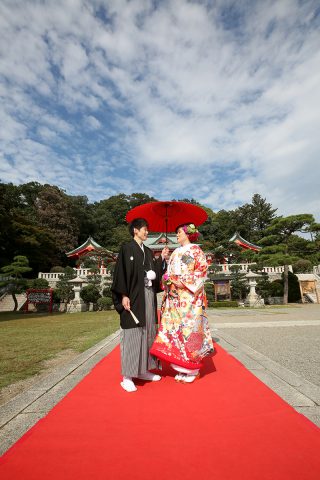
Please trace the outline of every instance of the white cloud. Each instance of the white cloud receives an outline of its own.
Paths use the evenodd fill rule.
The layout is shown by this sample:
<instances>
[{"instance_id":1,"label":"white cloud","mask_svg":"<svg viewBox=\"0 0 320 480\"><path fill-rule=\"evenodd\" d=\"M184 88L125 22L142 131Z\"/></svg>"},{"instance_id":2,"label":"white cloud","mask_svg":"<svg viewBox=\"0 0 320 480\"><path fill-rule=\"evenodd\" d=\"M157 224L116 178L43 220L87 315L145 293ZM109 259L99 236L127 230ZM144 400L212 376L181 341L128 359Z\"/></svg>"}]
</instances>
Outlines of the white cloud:
<instances>
[{"instance_id":1,"label":"white cloud","mask_svg":"<svg viewBox=\"0 0 320 480\"><path fill-rule=\"evenodd\" d=\"M0 120L4 126L0 131L0 138L3 143L2 180L20 182L32 179L56 183L73 193L86 191L92 200L111 194L141 190L158 198L194 197L216 210L234 207L249 200L254 193L260 193L284 214L310 211L319 217L318 183L319 173L320 81L319 20L316 1L268 0L255 2L220 0L214 3L173 0L154 3L150 0L90 0L49 1L44 4L31 1L23 2L4 0L0 6L1 54L3 58L0 92L4 107ZM15 160L15 173L11 172L9 158Z\"/></svg>"},{"instance_id":2,"label":"white cloud","mask_svg":"<svg viewBox=\"0 0 320 480\"><path fill-rule=\"evenodd\" d=\"M101 128L101 124L98 119L91 115L90 115L86 118L85 122L88 127L94 130L100 129Z\"/></svg>"}]
</instances>

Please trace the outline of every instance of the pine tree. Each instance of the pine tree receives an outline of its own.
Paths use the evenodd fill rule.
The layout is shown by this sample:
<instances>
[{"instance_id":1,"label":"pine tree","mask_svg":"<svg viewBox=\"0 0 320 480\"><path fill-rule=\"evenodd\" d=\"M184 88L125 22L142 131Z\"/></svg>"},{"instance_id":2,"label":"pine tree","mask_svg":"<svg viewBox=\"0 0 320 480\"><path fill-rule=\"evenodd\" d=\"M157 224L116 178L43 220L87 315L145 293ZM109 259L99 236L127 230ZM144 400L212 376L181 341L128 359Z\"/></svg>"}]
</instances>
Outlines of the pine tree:
<instances>
[{"instance_id":1,"label":"pine tree","mask_svg":"<svg viewBox=\"0 0 320 480\"><path fill-rule=\"evenodd\" d=\"M14 311L16 311L18 307L18 302L16 296L16 294L20 293L25 290L27 285L27 281L22 276L23 274L32 270L29 266L29 262L26 256L15 256L12 263L1 268L1 270L7 278L4 280L0 281L0 287L4 287L7 292L11 294L14 302Z\"/></svg>"}]
</instances>

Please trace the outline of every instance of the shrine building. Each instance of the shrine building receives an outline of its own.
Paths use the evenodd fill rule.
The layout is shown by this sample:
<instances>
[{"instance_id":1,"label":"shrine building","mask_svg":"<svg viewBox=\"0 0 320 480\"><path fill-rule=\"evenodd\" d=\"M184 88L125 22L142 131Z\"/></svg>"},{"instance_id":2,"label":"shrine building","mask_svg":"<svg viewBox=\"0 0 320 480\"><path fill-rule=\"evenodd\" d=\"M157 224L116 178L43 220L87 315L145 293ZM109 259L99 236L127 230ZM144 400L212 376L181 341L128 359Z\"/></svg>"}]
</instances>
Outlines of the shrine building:
<instances>
[{"instance_id":1,"label":"shrine building","mask_svg":"<svg viewBox=\"0 0 320 480\"><path fill-rule=\"evenodd\" d=\"M91 253L96 252L99 260L99 267L103 267L103 260L99 257L104 256L108 256L111 260L115 260L117 254L107 250L99 244L90 236L83 244L72 250L66 253L67 257L76 260L78 265L81 263L81 259ZM143 243L149 248L150 248L156 258L160 256L162 249L167 245L170 251L171 252L180 246L176 239L176 234L171 234L160 233L156 234L149 234L147 240ZM234 243L240 247L247 250L249 249L256 252L260 251L261 247L245 240L237 231L230 239L229 242ZM211 265L214 261L214 252L205 252L206 258L209 265Z\"/></svg>"},{"instance_id":2,"label":"shrine building","mask_svg":"<svg viewBox=\"0 0 320 480\"><path fill-rule=\"evenodd\" d=\"M242 237L237 231L230 239L229 241L230 243L232 242L236 244L240 247L246 250L250 249L251 250L257 252L259 252L260 251L262 247L259 246L249 242Z\"/></svg>"},{"instance_id":3,"label":"shrine building","mask_svg":"<svg viewBox=\"0 0 320 480\"><path fill-rule=\"evenodd\" d=\"M168 234L166 238L165 232L159 234L148 234L147 240L143 242L146 247L150 248L156 258L158 258L161 254L161 252L166 245L167 245L170 251L171 252L181 245L176 241L176 234Z\"/></svg>"},{"instance_id":4,"label":"shrine building","mask_svg":"<svg viewBox=\"0 0 320 480\"><path fill-rule=\"evenodd\" d=\"M90 236L83 244L76 248L68 252L66 252L66 256L73 259L77 261L77 269L80 265L80 260L91 253L96 252L99 265L99 269L104 267L102 256L110 258L111 261L115 260L116 255L112 252L106 249L99 244Z\"/></svg>"}]
</instances>

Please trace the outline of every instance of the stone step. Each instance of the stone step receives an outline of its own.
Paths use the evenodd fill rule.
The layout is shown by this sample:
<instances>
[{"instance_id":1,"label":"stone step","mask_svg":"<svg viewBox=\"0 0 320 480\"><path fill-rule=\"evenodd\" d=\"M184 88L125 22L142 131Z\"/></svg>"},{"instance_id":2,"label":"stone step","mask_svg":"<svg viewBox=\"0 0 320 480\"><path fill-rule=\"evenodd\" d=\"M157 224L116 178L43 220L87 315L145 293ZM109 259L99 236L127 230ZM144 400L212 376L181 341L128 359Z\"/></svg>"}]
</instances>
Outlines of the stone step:
<instances>
[{"instance_id":1,"label":"stone step","mask_svg":"<svg viewBox=\"0 0 320 480\"><path fill-rule=\"evenodd\" d=\"M317 297L316 293L305 293L304 296L309 303L317 303Z\"/></svg>"},{"instance_id":2,"label":"stone step","mask_svg":"<svg viewBox=\"0 0 320 480\"><path fill-rule=\"evenodd\" d=\"M13 311L14 309L14 302L12 297L11 294L6 294L1 298L0 303L0 311L4 312L9 311ZM16 296L18 303L18 310L23 306L26 301L26 294L17 294Z\"/></svg>"}]
</instances>

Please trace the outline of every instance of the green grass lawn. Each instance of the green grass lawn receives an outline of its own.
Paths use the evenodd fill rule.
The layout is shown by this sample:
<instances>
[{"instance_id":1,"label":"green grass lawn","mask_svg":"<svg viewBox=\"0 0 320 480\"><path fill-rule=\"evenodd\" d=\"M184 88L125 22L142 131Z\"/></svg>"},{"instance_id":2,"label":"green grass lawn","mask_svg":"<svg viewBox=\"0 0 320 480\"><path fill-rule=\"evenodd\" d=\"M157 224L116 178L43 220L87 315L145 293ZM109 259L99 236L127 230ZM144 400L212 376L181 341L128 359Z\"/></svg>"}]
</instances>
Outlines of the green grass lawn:
<instances>
[{"instance_id":1,"label":"green grass lawn","mask_svg":"<svg viewBox=\"0 0 320 480\"><path fill-rule=\"evenodd\" d=\"M10 312L0 313L0 388L39 373L43 368L43 361L50 359L63 350L70 349L80 353L86 350L117 330L119 326L119 315L114 311L105 311L103 312L87 312L67 314L26 314Z\"/></svg>"}]
</instances>

